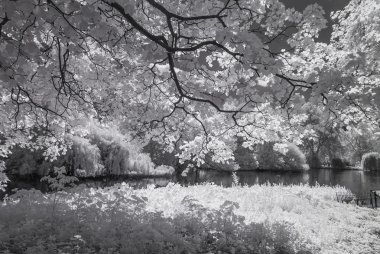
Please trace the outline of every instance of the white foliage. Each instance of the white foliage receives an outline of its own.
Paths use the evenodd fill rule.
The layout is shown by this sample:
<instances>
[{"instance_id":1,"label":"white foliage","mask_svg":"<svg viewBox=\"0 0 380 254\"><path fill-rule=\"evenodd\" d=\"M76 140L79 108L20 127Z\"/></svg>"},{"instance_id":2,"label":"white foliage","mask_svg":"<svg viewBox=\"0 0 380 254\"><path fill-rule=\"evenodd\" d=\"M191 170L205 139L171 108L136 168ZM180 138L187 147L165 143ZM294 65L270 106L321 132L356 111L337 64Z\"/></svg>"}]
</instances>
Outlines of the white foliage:
<instances>
[{"instance_id":1,"label":"white foliage","mask_svg":"<svg viewBox=\"0 0 380 254\"><path fill-rule=\"evenodd\" d=\"M59 191L63 190L68 187L73 187L75 182L79 180L76 177L72 176L67 176L66 173L66 168L64 167L54 167L52 172L53 176L47 175L49 176L42 177L41 180L42 182L45 181L49 184L49 188L55 191Z\"/></svg>"},{"instance_id":2,"label":"white foliage","mask_svg":"<svg viewBox=\"0 0 380 254\"><path fill-rule=\"evenodd\" d=\"M278 152L284 155L286 155L288 151L288 144L281 143L277 143L273 145L273 150Z\"/></svg>"},{"instance_id":3,"label":"white foliage","mask_svg":"<svg viewBox=\"0 0 380 254\"><path fill-rule=\"evenodd\" d=\"M5 167L5 162L0 160L0 191L4 191L6 186L7 186L7 183L9 180L5 172L6 168Z\"/></svg>"},{"instance_id":4,"label":"white foliage","mask_svg":"<svg viewBox=\"0 0 380 254\"><path fill-rule=\"evenodd\" d=\"M314 42L321 30L327 27L323 9L317 4L310 5L302 12L289 8L277 0L241 0L238 4L233 1L209 0L185 1L169 0L160 2L165 9L184 17L221 14L220 18L205 19L199 22L181 22L175 18L171 19L177 38L171 45L172 33L163 14L152 5L145 5L141 0L89 1L76 0L57 3L64 12L57 12L50 2L13 1L5 0L0 2L0 16L3 23L0 40L0 118L5 120L0 132L6 136L8 144L0 149L0 154L6 155L14 143L44 148L47 160L54 160L67 151L62 138L67 130L80 137L101 136L101 142L108 143L119 139L125 152L113 154L120 159L129 151L137 150L151 137L161 141L171 153L180 146L180 161L192 160L198 165L203 164L208 153L214 162L223 163L232 159L233 139L237 136L245 138L244 146L249 148L264 142L290 142L301 144L305 137L314 136L306 122L303 105L308 102L317 107L323 105L324 115L335 114L338 121L353 126L366 119L378 119L379 64L379 4L377 0L351 1L346 8L331 16L337 20L330 44ZM54 134L35 143L27 141L28 131L37 126L48 127L54 130ZM91 123L91 117L108 124L110 128L99 128ZM25 132L24 140L13 139L16 128ZM125 135L109 123L122 126L131 136ZM272 45L283 44L284 51L274 52ZM219 112L240 109L245 112L236 114ZM172 52L174 62L170 64L167 52ZM132 137L146 135L133 144ZM68 60L62 65L64 51ZM69 21L62 13L70 13ZM148 161L142 167L151 168ZM287 42L280 41L284 34ZM135 156L131 151L128 156Z\"/></svg>"}]
</instances>

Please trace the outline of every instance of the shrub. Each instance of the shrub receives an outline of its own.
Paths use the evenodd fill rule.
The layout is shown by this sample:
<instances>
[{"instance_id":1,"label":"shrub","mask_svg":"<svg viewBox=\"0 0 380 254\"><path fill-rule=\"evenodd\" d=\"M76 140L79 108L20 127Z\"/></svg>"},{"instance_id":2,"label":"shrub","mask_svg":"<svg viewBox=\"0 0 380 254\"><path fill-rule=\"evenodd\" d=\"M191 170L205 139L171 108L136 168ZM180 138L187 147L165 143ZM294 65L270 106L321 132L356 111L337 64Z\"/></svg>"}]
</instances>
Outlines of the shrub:
<instances>
[{"instance_id":1,"label":"shrub","mask_svg":"<svg viewBox=\"0 0 380 254\"><path fill-rule=\"evenodd\" d=\"M9 180L6 174L5 173L5 165L4 161L0 160L0 194L1 192L1 191L5 191L5 187L7 186L7 183Z\"/></svg>"},{"instance_id":2,"label":"shrub","mask_svg":"<svg viewBox=\"0 0 380 254\"><path fill-rule=\"evenodd\" d=\"M165 151L165 146L157 141L151 140L142 148L142 152L148 154L152 161L155 165L166 165L170 166L175 167L179 159L175 156L176 152L176 151L169 152Z\"/></svg>"},{"instance_id":3,"label":"shrub","mask_svg":"<svg viewBox=\"0 0 380 254\"><path fill-rule=\"evenodd\" d=\"M321 168L322 167L322 163L321 160L317 154L312 154L308 156L307 161L310 167L310 168L317 169Z\"/></svg>"},{"instance_id":4,"label":"shrub","mask_svg":"<svg viewBox=\"0 0 380 254\"><path fill-rule=\"evenodd\" d=\"M234 152L234 155L236 163L238 164L240 169L246 170L257 169L259 165L259 164L254 154L253 155L253 151L248 148L243 147L242 145L242 141L238 140L237 147Z\"/></svg>"},{"instance_id":5,"label":"shrub","mask_svg":"<svg viewBox=\"0 0 380 254\"><path fill-rule=\"evenodd\" d=\"M287 152L284 156L285 169L286 168L293 169L308 170L309 168L308 164L307 163L306 157L300 149L296 145L292 143L288 143L287 146L288 151Z\"/></svg>"},{"instance_id":6,"label":"shrub","mask_svg":"<svg viewBox=\"0 0 380 254\"><path fill-rule=\"evenodd\" d=\"M212 157L212 153L208 153L210 154L206 154L204 162L201 166L202 168L206 168L219 170L226 171L233 171L239 169L239 165L234 161L230 160L223 162L214 162L211 157Z\"/></svg>"},{"instance_id":7,"label":"shrub","mask_svg":"<svg viewBox=\"0 0 380 254\"><path fill-rule=\"evenodd\" d=\"M296 253L302 246L300 236L294 230L291 224L285 222L265 223L244 223L244 217L234 213L239 206L236 202L226 201L214 209L208 208L200 204L198 200L186 196L181 203L187 209L173 217L165 217L159 212L149 212L146 208L147 198L131 195L126 195L113 189L114 200L110 196L98 193L94 196L88 191L76 196L61 192L62 198L53 200L71 200L71 204L75 209L70 208L68 203L58 201L53 207L51 197L44 196L39 192L24 191L16 203L11 201L0 209L0 252L5 253L140 253L277 253ZM54 206L55 214L50 212Z\"/></svg>"},{"instance_id":8,"label":"shrub","mask_svg":"<svg viewBox=\"0 0 380 254\"><path fill-rule=\"evenodd\" d=\"M349 159L343 159L343 164L344 162L345 167L349 167L353 166L353 165Z\"/></svg>"},{"instance_id":9,"label":"shrub","mask_svg":"<svg viewBox=\"0 0 380 254\"><path fill-rule=\"evenodd\" d=\"M283 162L281 159L281 154L273 150L273 147L274 143L269 143L269 142L257 146L256 151L256 157L258 161L259 167L261 169L281 169L282 167Z\"/></svg>"},{"instance_id":10,"label":"shrub","mask_svg":"<svg viewBox=\"0 0 380 254\"><path fill-rule=\"evenodd\" d=\"M341 158L332 158L331 163L331 167L335 169L342 169L346 168L346 166L344 162Z\"/></svg>"},{"instance_id":11,"label":"shrub","mask_svg":"<svg viewBox=\"0 0 380 254\"><path fill-rule=\"evenodd\" d=\"M165 165L161 165L157 167L156 167L153 172L149 172L152 174L163 175L171 175L175 173L175 169L173 167Z\"/></svg>"},{"instance_id":12,"label":"shrub","mask_svg":"<svg viewBox=\"0 0 380 254\"><path fill-rule=\"evenodd\" d=\"M380 172L380 154L376 152L370 152L372 153L367 153L363 155L361 163L361 166L363 170L368 170L372 171L379 170Z\"/></svg>"},{"instance_id":13,"label":"shrub","mask_svg":"<svg viewBox=\"0 0 380 254\"><path fill-rule=\"evenodd\" d=\"M48 174L51 167L53 163L46 161L43 155L43 151L38 149L32 151L29 149L16 146L12 150L12 152L9 157L5 159L6 167L6 172L10 174L14 174L23 176L30 175L34 175L43 176Z\"/></svg>"},{"instance_id":14,"label":"shrub","mask_svg":"<svg viewBox=\"0 0 380 254\"><path fill-rule=\"evenodd\" d=\"M267 143L258 146L256 157L257 157L260 169L274 169L297 170L308 170L309 168L305 156L299 148L294 144L290 143L284 144L279 144L287 151L281 152L275 150L274 144L274 142Z\"/></svg>"},{"instance_id":15,"label":"shrub","mask_svg":"<svg viewBox=\"0 0 380 254\"><path fill-rule=\"evenodd\" d=\"M43 182L47 182L49 186L50 190L56 191L60 191L66 189L64 188L73 187L78 180L76 177L72 176L67 176L66 170L65 167L54 167L50 174L50 175L41 178L40 181Z\"/></svg>"},{"instance_id":16,"label":"shrub","mask_svg":"<svg viewBox=\"0 0 380 254\"><path fill-rule=\"evenodd\" d=\"M151 175L172 174L173 168L163 165L157 168L148 154L141 152L141 146L136 143L129 142L127 138L115 129L99 127L95 124L90 126L85 126L85 132L72 133L65 136L68 147L66 154L60 156L53 162L45 160L43 154L43 150L36 150L32 151L26 148L15 147L12 152L11 156L6 160L7 173L18 175L24 175L28 176L33 175L46 176L53 167L60 167L64 166L67 170L68 175L72 175L80 177L92 177L108 175L126 175L130 174L141 175Z\"/></svg>"}]
</instances>

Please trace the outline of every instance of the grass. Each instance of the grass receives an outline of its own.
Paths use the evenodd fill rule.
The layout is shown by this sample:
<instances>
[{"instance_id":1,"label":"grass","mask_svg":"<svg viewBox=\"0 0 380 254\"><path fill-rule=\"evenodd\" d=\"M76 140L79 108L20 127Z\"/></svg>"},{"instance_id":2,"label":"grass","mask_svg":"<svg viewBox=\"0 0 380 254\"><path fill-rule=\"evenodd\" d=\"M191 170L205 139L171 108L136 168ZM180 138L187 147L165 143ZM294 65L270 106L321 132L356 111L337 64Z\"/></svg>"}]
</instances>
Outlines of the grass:
<instances>
[{"instance_id":1,"label":"grass","mask_svg":"<svg viewBox=\"0 0 380 254\"><path fill-rule=\"evenodd\" d=\"M343 204L335 201L335 192L348 192L345 188L338 187L295 185L291 186L273 185L256 185L249 187L236 186L231 188L226 188L208 184L184 188L177 185L161 188L152 192L148 190L138 190L137 193L148 198L147 209L162 211L164 215L170 217L181 211L181 201L184 197L188 196L199 201L200 204L206 207L215 209L226 200L237 202L240 206L234 213L245 217L245 223L267 223L286 222L293 226L295 231L300 234L311 249L318 250L322 253L380 253L380 211L372 209L359 207L351 204ZM169 207L176 207L170 210Z\"/></svg>"},{"instance_id":2,"label":"grass","mask_svg":"<svg viewBox=\"0 0 380 254\"><path fill-rule=\"evenodd\" d=\"M156 189L152 186L145 189L135 190L125 184L118 184L111 187L100 189L78 187L56 194L43 194L37 191L22 191L10 199L0 207L0 251L12 253L25 253L28 249L40 253L48 253L54 251L64 253L148 253L153 250L157 253L215 253L219 251L223 253L296 253L301 250L313 253L380 253L380 211L336 202L335 192L349 192L341 187L297 185L289 186L273 185L236 186L229 188L208 184L185 187L171 183L166 187ZM14 247L18 242L24 243Z\"/></svg>"}]
</instances>

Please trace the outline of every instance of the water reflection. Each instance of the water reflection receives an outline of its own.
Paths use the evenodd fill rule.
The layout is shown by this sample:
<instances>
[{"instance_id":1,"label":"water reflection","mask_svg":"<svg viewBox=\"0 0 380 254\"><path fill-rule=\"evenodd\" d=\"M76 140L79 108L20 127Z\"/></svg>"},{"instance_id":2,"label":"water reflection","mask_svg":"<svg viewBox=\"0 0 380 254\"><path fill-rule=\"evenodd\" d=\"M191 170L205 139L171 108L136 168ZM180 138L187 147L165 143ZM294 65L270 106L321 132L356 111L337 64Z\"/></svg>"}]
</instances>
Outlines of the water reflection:
<instances>
[{"instance_id":1,"label":"water reflection","mask_svg":"<svg viewBox=\"0 0 380 254\"><path fill-rule=\"evenodd\" d=\"M135 189L145 188L149 185L154 185L157 187L163 187L174 180L166 177L140 178L132 178L124 176L117 177L91 178L82 179L76 184L80 184L90 188L102 188L112 186L118 183L126 182L130 186ZM18 189L35 189L39 190L44 193L50 191L47 182L41 182L39 177L19 177L13 176L7 186L5 192L0 191L0 202L4 198L6 194L10 195L14 193Z\"/></svg>"},{"instance_id":2,"label":"water reflection","mask_svg":"<svg viewBox=\"0 0 380 254\"><path fill-rule=\"evenodd\" d=\"M354 192L363 192L376 189L380 189L380 172L368 172L352 170L342 170L320 169L316 170L312 170L305 172L293 172L271 171L247 171L237 172L237 176L239 177L239 183L243 185L249 185L270 183L287 185L296 184L301 184L317 185L315 184L333 186L338 185L343 186ZM232 185L232 176L230 172L225 172L206 170L200 170L198 179L194 179L194 175L190 177L192 183L210 182L228 187Z\"/></svg>"},{"instance_id":3,"label":"water reflection","mask_svg":"<svg viewBox=\"0 0 380 254\"><path fill-rule=\"evenodd\" d=\"M333 186L338 185L343 186L356 193L363 192L367 192L370 190L380 190L380 172L367 172L351 170L344 170L319 169L305 172L273 171L242 171L236 173L239 179L239 184L251 186L257 184L264 184L268 183L288 185L294 184L325 185ZM151 178L141 178L139 179L119 176L118 177L91 179L83 179L79 182L89 187L104 187L111 186L117 183L126 182L132 187L137 189L146 187L153 184L157 187L161 187L165 186L170 182L175 182L178 180L163 177ZM184 185L191 185L204 182L211 182L223 186L230 187L233 181L231 172L226 172L206 170L191 171L186 178L179 182ZM12 194L14 188L23 189L28 189L33 188L38 189L44 192L48 191L48 187L45 182L41 183L39 178L19 179L16 178L11 180L7 188L6 192L0 192L0 201L6 194Z\"/></svg>"}]
</instances>

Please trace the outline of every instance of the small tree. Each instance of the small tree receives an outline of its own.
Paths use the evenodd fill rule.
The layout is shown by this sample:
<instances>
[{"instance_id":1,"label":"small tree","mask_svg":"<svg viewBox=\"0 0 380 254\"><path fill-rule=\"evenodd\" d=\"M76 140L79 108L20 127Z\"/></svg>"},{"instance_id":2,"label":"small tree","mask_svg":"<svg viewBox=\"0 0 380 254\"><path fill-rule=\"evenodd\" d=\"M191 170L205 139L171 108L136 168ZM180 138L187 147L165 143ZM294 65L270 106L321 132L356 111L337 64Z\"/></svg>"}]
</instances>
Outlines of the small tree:
<instances>
[{"instance_id":1,"label":"small tree","mask_svg":"<svg viewBox=\"0 0 380 254\"><path fill-rule=\"evenodd\" d=\"M361 164L363 170L369 170L371 171L380 170L380 154L376 152L370 152L372 153L367 153L363 155L362 159Z\"/></svg>"},{"instance_id":2,"label":"small tree","mask_svg":"<svg viewBox=\"0 0 380 254\"><path fill-rule=\"evenodd\" d=\"M70 187L73 187L78 180L75 176L69 176L68 177L66 168L64 166L60 167L54 167L51 171L51 175L46 176L41 178L40 182L46 182L48 185L50 190L54 191L54 197L51 216L52 220L53 220L55 216L55 212L58 201L57 196L57 192L62 191Z\"/></svg>"},{"instance_id":3,"label":"small tree","mask_svg":"<svg viewBox=\"0 0 380 254\"><path fill-rule=\"evenodd\" d=\"M68 176L65 167L54 167L51 173L52 174L41 178L41 182L47 182L49 186L49 188L53 191L61 191L67 188L68 187L73 187L78 179L74 176Z\"/></svg>"}]
</instances>

